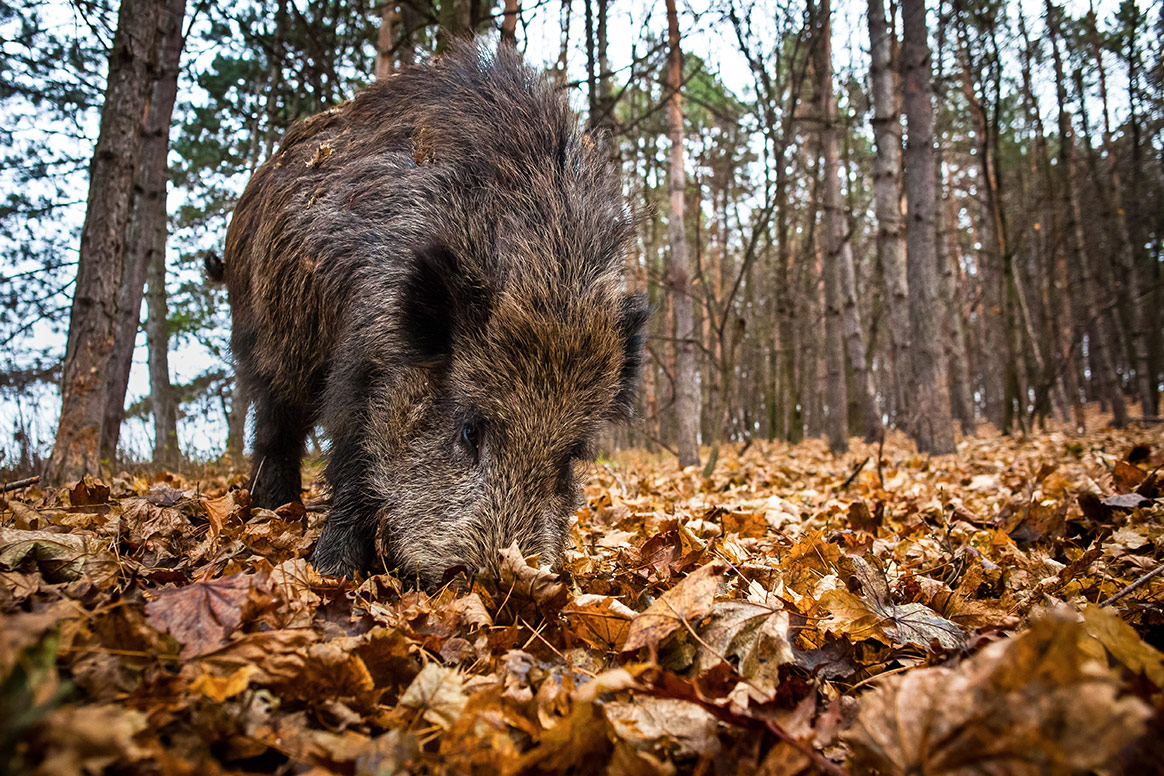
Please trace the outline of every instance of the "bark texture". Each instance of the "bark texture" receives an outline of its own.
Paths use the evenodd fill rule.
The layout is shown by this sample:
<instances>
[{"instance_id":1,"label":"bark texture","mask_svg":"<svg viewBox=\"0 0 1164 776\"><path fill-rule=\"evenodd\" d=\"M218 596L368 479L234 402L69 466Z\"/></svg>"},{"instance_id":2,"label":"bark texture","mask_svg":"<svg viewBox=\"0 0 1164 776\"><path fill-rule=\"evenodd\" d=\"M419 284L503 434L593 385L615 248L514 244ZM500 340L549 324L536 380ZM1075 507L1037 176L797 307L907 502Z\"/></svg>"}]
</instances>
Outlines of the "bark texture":
<instances>
[{"instance_id":1,"label":"bark texture","mask_svg":"<svg viewBox=\"0 0 1164 776\"><path fill-rule=\"evenodd\" d=\"M45 473L47 481L54 482L99 470L99 442L106 396L106 383L117 332L117 310L125 258L126 237L133 204L134 186L142 148L142 123L156 69L158 22L164 3L157 0L124 0L119 11L118 23L110 53L106 89L98 139L90 166L90 182L86 214L80 241L79 261L63 368L61 413L55 443Z\"/></svg>"},{"instance_id":2,"label":"bark texture","mask_svg":"<svg viewBox=\"0 0 1164 776\"><path fill-rule=\"evenodd\" d=\"M954 440L949 398L947 357L942 340L940 282L936 242L936 176L934 146L934 116L932 98L932 77L924 0L902 0L904 106L908 124L905 171L908 223L906 246L908 269L912 337L911 346L914 404L910 411L915 439L921 451L936 454L954 453Z\"/></svg>"},{"instance_id":3,"label":"bark texture","mask_svg":"<svg viewBox=\"0 0 1164 776\"><path fill-rule=\"evenodd\" d=\"M669 35L667 82L668 92L668 118L670 141L670 210L668 223L671 252L671 289L673 296L675 327L675 404L678 421L678 458L681 466L699 465L699 441L701 399L695 362L694 343L694 313L690 285L690 260L684 219L686 184L684 161L684 124L680 90L682 81L681 62L681 41L675 0L666 0Z\"/></svg>"},{"instance_id":4,"label":"bark texture","mask_svg":"<svg viewBox=\"0 0 1164 776\"><path fill-rule=\"evenodd\" d=\"M166 193L170 127L176 97L181 55L184 47L182 24L185 14L185 0L167 0L161 19L158 68L146 114L137 189L131 222L118 310L118 329L107 384L99 453L101 460L115 459L124 413L124 404L140 322L143 295L147 274L154 263L159 261L164 270L167 223Z\"/></svg>"},{"instance_id":5,"label":"bark texture","mask_svg":"<svg viewBox=\"0 0 1164 776\"><path fill-rule=\"evenodd\" d=\"M902 128L898 111L891 55L891 33L886 22L883 0L869 0L867 16L871 45L871 64L870 73L873 114L872 123L876 147L873 165L874 206L877 219L877 254L882 274L890 337L890 353L898 408L906 408L906 388L912 381L909 353L910 329L909 298L901 206L901 179Z\"/></svg>"},{"instance_id":6,"label":"bark texture","mask_svg":"<svg viewBox=\"0 0 1164 776\"><path fill-rule=\"evenodd\" d=\"M829 414L828 433L831 450L841 453L848 448L848 407L843 358L847 353L855 396L860 408L864 437L870 441L877 438L881 430L881 423L867 366L865 337L857 305L854 263L844 200L840 178L842 172L838 149L836 125L837 115L832 79L831 46L831 9L829 0L823 0L817 8L816 39L813 46L814 68L821 123L820 137L823 183L822 189L825 245L826 319L829 367Z\"/></svg>"}]
</instances>

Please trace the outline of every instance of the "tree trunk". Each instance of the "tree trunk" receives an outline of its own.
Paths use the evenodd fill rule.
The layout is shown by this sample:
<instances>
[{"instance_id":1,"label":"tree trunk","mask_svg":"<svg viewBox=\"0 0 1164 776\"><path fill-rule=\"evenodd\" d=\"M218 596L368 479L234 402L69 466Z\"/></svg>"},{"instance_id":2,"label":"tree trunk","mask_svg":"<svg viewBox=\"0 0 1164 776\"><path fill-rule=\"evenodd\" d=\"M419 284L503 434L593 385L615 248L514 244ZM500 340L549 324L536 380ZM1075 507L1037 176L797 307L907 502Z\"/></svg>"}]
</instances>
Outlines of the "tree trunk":
<instances>
[{"instance_id":1,"label":"tree trunk","mask_svg":"<svg viewBox=\"0 0 1164 776\"><path fill-rule=\"evenodd\" d=\"M167 295L165 286L166 268L164 245L166 236L164 229L158 232L159 248L152 252L148 276L146 333L147 337L150 392L154 418L154 463L167 467L174 467L180 462L180 454L177 438L178 401L170 380L168 363L169 329Z\"/></svg>"},{"instance_id":2,"label":"tree trunk","mask_svg":"<svg viewBox=\"0 0 1164 776\"><path fill-rule=\"evenodd\" d=\"M147 272L157 253L165 252L167 209L166 203L167 165L170 128L184 43L182 24L185 13L185 0L168 0L161 20L157 79L154 83L145 121L137 188L130 228L118 310L118 328L106 387L99 455L102 460L115 460L124 411L125 396L132 366L136 339L140 326L142 300Z\"/></svg>"},{"instance_id":3,"label":"tree trunk","mask_svg":"<svg viewBox=\"0 0 1164 776\"><path fill-rule=\"evenodd\" d=\"M45 472L46 481L53 482L99 471L99 444L106 393L105 387L117 332L117 308L124 267L127 230L132 210L134 185L142 148L142 122L156 68L158 20L164 3L154 0L124 0L119 10L118 25L109 56L108 74L99 134L91 164L88 203L80 240L79 261L63 368L61 414L55 444Z\"/></svg>"},{"instance_id":4,"label":"tree trunk","mask_svg":"<svg viewBox=\"0 0 1164 776\"><path fill-rule=\"evenodd\" d=\"M1012 404L1008 384L1012 361L1018 355L1011 352L1009 341L1007 283L1010 251L1002 209L1000 183L998 178L996 138L998 115L989 116L976 87L979 63L972 60L964 26L960 31L959 50L962 86L974 127L978 160L980 221L982 229L978 258L982 289L983 358L979 359L985 398L985 416L1001 431L1008 432L1012 415Z\"/></svg>"},{"instance_id":5,"label":"tree trunk","mask_svg":"<svg viewBox=\"0 0 1164 776\"><path fill-rule=\"evenodd\" d=\"M817 9L816 38L813 45L813 61L821 123L820 140L823 165L823 187L826 289L826 329L829 366L829 415L828 432L830 447L834 453L844 452L848 447L847 391L845 383L844 358L847 353L857 399L860 406L865 437L869 442L879 436L881 424L866 363L866 348L856 300L855 273L844 199L840 184L841 169L836 136L836 108L832 81L831 44L831 9L829 0L822 0Z\"/></svg>"},{"instance_id":6,"label":"tree trunk","mask_svg":"<svg viewBox=\"0 0 1164 776\"><path fill-rule=\"evenodd\" d=\"M468 10L465 6L464 0L438 0L439 8L439 28L437 33L436 54L444 53L453 39L467 36L471 34L468 17Z\"/></svg>"},{"instance_id":7,"label":"tree trunk","mask_svg":"<svg viewBox=\"0 0 1164 776\"><path fill-rule=\"evenodd\" d=\"M520 2L517 0L504 0L504 12L501 26L500 35L501 42L516 47L517 43L516 38L516 30L518 18L521 12Z\"/></svg>"},{"instance_id":8,"label":"tree trunk","mask_svg":"<svg viewBox=\"0 0 1164 776\"><path fill-rule=\"evenodd\" d=\"M873 170L874 204L877 220L877 254L883 281L884 299L889 321L891 362L895 386L895 404L899 409L907 406L905 390L912 381L909 357L910 327L908 287L901 207L901 188L900 179L902 140L902 129L897 107L891 55L891 32L886 23L883 0L869 0L867 14L871 44L871 65L870 74L873 110L872 123L876 146Z\"/></svg>"},{"instance_id":9,"label":"tree trunk","mask_svg":"<svg viewBox=\"0 0 1164 776\"><path fill-rule=\"evenodd\" d=\"M1084 331L1089 332L1089 350L1093 357L1094 371L1103 395L1111 404L1114 425L1124 427L1127 421L1126 406L1116 378L1107 311L1098 302L1100 297L1098 285L1095 281L1082 227L1082 214L1075 188L1075 174L1074 134L1067 106L1067 92L1062 58L1059 48L1059 32L1058 11L1050 0L1045 4L1053 58L1058 106L1058 126L1060 138L1060 166L1063 202L1067 222L1065 231L1068 259L1077 269L1078 293L1076 299L1082 301L1076 312L1076 335L1081 341Z\"/></svg>"},{"instance_id":10,"label":"tree trunk","mask_svg":"<svg viewBox=\"0 0 1164 776\"><path fill-rule=\"evenodd\" d=\"M931 91L932 79L924 0L902 0L903 37L902 50L904 107L908 126L905 172L908 224L906 246L912 334L911 351L913 381L909 392L914 398L912 430L920 451L947 455L955 450L949 398L947 356L939 333L943 328L936 240L936 172L934 150L934 115Z\"/></svg>"},{"instance_id":11,"label":"tree trunk","mask_svg":"<svg viewBox=\"0 0 1164 776\"><path fill-rule=\"evenodd\" d=\"M380 8L380 25L377 37L377 50L375 66L376 79L383 79L390 75L393 71L394 30L396 17L396 8L394 0L387 0Z\"/></svg>"},{"instance_id":12,"label":"tree trunk","mask_svg":"<svg viewBox=\"0 0 1164 776\"><path fill-rule=\"evenodd\" d=\"M396 57L402 67L415 63L415 53L416 49L415 34L423 29L423 22L414 4L417 0L402 0L399 4L399 12L400 42L397 46Z\"/></svg>"},{"instance_id":13,"label":"tree trunk","mask_svg":"<svg viewBox=\"0 0 1164 776\"><path fill-rule=\"evenodd\" d=\"M682 80L681 65L681 44L675 0L666 0L669 36L667 80L668 95L668 117L670 140L670 210L668 224L671 253L671 288L675 313L675 406L678 422L678 444L679 464L685 467L699 464L700 391L696 369L694 347L694 318L693 301L690 291L690 269L684 217L686 178L684 163L684 128L680 89Z\"/></svg>"},{"instance_id":14,"label":"tree trunk","mask_svg":"<svg viewBox=\"0 0 1164 776\"><path fill-rule=\"evenodd\" d=\"M1125 208L1126 198L1110 125L1106 71L1094 15L1092 11L1087 18L1088 33L1097 67L1103 117L1103 140L1104 156L1110 181L1111 207L1114 212L1114 221L1120 279L1115 290L1127 312L1130 326L1136 389L1144 417L1155 417L1157 401L1155 383L1150 364L1144 294L1141 288L1132 240Z\"/></svg>"}]
</instances>

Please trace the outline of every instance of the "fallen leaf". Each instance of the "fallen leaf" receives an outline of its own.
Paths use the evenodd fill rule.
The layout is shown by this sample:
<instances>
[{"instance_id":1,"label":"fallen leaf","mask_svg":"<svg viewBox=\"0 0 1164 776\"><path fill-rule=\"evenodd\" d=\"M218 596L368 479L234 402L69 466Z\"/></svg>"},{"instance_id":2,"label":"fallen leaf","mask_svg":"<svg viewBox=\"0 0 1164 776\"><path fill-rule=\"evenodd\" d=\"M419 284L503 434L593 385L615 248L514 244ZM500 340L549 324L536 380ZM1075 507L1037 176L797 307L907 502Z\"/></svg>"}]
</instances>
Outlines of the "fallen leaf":
<instances>
[{"instance_id":1,"label":"fallen leaf","mask_svg":"<svg viewBox=\"0 0 1164 776\"><path fill-rule=\"evenodd\" d=\"M1142 732L1151 709L1136 697L1120 696L1121 683L1102 660L1103 648L1069 612L1051 612L1035 622L1030 630L1014 638L994 643L955 669L942 667L919 669L887 678L861 700L861 710L855 725L843 737L853 746L856 764L888 774L931 773L1036 774L1077 772L1102 767Z\"/></svg>"},{"instance_id":2,"label":"fallen leaf","mask_svg":"<svg viewBox=\"0 0 1164 776\"><path fill-rule=\"evenodd\" d=\"M586 594L575 598L561 611L577 636L595 648L610 651L618 651L626 639L631 621L636 613L614 597Z\"/></svg>"},{"instance_id":3,"label":"fallen leaf","mask_svg":"<svg viewBox=\"0 0 1164 776\"><path fill-rule=\"evenodd\" d=\"M644 612L636 616L631 622L628 635L622 649L625 653L648 645L654 650L662 639L681 627L694 627L711 612L718 580L727 567L723 561L715 560L694 571L665 593Z\"/></svg>"},{"instance_id":4,"label":"fallen leaf","mask_svg":"<svg viewBox=\"0 0 1164 776\"><path fill-rule=\"evenodd\" d=\"M256 575L238 574L216 580L193 583L187 586L160 591L145 607L150 623L159 630L168 633L183 646L182 656L188 658L207 652L219 646L241 624L246 606L254 602L256 594L262 591L265 579Z\"/></svg>"},{"instance_id":5,"label":"fallen leaf","mask_svg":"<svg viewBox=\"0 0 1164 776\"><path fill-rule=\"evenodd\" d=\"M400 698L400 704L405 707L421 711L425 720L446 729L450 728L457 719L468 701L463 691L463 677L457 670L443 667L434 663L429 663L415 678Z\"/></svg>"}]
</instances>

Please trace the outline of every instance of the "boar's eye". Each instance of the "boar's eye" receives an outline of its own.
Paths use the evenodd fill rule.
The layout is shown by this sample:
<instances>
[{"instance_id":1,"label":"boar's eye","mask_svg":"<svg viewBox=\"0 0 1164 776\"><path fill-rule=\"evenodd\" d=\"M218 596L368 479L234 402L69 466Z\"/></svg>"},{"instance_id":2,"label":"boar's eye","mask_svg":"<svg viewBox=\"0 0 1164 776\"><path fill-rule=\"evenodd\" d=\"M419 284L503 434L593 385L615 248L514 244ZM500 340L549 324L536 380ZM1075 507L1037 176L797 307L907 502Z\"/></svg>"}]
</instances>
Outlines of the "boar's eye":
<instances>
[{"instance_id":1,"label":"boar's eye","mask_svg":"<svg viewBox=\"0 0 1164 776\"><path fill-rule=\"evenodd\" d=\"M460 436L461 443L472 457L475 464L479 462L479 450L481 435L481 426L479 422L473 419L468 419L462 422Z\"/></svg>"}]
</instances>

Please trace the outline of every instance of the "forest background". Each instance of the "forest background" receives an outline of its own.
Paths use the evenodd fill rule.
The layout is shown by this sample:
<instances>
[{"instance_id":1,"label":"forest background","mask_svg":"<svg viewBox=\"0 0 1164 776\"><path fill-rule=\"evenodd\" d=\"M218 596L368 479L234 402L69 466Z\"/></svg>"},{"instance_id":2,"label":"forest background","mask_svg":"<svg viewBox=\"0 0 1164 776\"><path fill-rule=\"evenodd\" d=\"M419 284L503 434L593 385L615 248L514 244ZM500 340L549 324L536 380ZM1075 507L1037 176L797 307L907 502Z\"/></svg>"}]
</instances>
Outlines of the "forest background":
<instances>
[{"instance_id":1,"label":"forest background","mask_svg":"<svg viewBox=\"0 0 1164 776\"><path fill-rule=\"evenodd\" d=\"M1117 426L1156 416L1164 369L1164 325L1160 305L1164 202L1164 5L1148 3L1006 2L976 0L851 4L715 0L701 6L596 0L492 4L475 0L412 2L125 0L121 3L2 0L0 4L0 294L4 301L0 324L0 470L39 472L50 454L56 473L75 473L87 460L177 464L244 452L246 401L232 380L226 293L201 275L204 252L219 251L234 203L250 175L294 122L347 99L361 86L443 49L452 36L487 32L495 45L516 45L566 91L590 130L608 137L632 204L645 215L628 263L632 285L648 290L654 308L639 419L611 443L669 449L684 463L714 464L720 442L822 436L839 452L854 434L876 441L886 427L903 428L926 452L951 452L956 436L988 423L1002 431L1025 431L1050 420L1082 426L1084 402L1099 401Z\"/></svg>"}]
</instances>

